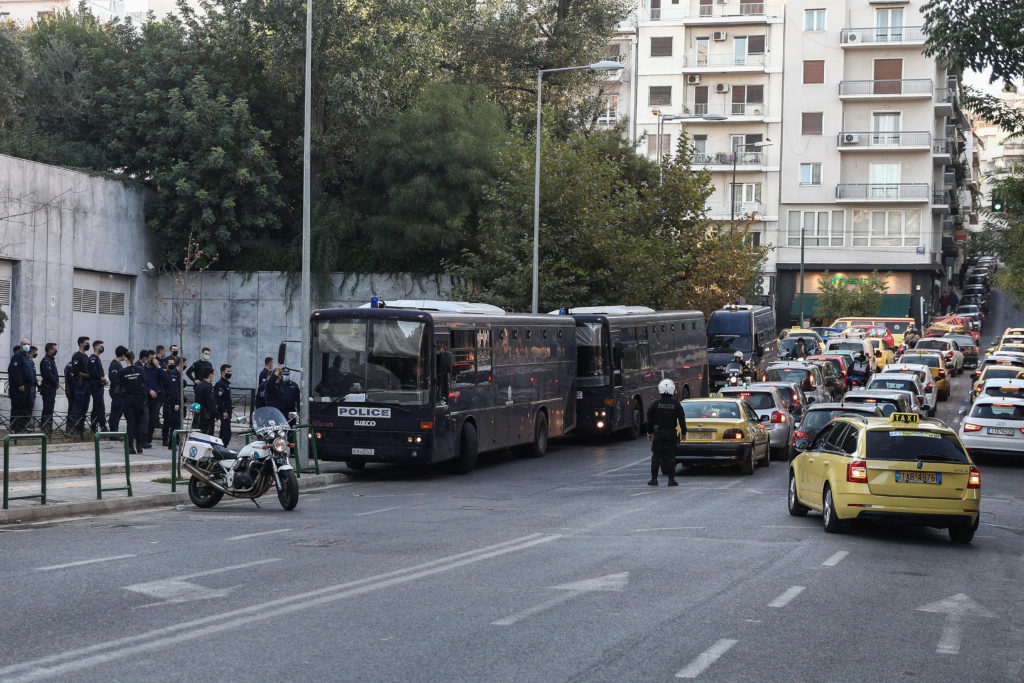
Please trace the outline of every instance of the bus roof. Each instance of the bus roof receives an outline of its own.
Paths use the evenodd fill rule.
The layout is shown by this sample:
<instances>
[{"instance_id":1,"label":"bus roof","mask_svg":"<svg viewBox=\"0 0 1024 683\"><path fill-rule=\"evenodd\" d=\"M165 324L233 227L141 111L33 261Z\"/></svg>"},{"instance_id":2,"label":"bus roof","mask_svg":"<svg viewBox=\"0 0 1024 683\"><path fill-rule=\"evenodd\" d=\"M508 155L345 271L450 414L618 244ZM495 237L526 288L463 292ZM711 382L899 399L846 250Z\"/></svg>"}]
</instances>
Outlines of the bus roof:
<instances>
[{"instance_id":1,"label":"bus roof","mask_svg":"<svg viewBox=\"0 0 1024 683\"><path fill-rule=\"evenodd\" d=\"M597 315L616 316L627 315L648 314L655 313L655 310L644 306L614 305L606 306L587 306L562 309L549 312L550 315Z\"/></svg>"},{"instance_id":2,"label":"bus roof","mask_svg":"<svg viewBox=\"0 0 1024 683\"><path fill-rule=\"evenodd\" d=\"M386 308L410 309L436 312L459 313L478 315L502 315L507 314L505 310L492 305L481 303L421 299L419 300L395 300L385 303ZM363 309L373 307L369 302L358 307Z\"/></svg>"}]
</instances>

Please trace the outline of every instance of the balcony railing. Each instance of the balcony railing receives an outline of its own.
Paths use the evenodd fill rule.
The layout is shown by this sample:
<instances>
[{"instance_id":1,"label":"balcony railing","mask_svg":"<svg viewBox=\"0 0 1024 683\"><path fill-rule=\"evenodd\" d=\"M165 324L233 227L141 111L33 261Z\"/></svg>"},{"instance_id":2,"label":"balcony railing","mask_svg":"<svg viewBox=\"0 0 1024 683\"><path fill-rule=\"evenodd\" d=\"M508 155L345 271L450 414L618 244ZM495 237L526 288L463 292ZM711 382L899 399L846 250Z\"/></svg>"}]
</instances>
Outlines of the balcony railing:
<instances>
[{"instance_id":1,"label":"balcony railing","mask_svg":"<svg viewBox=\"0 0 1024 683\"><path fill-rule=\"evenodd\" d=\"M757 151L741 152L739 154L726 152L708 153L694 153L693 165L734 165L734 161L737 166L752 165L762 165L765 153Z\"/></svg>"},{"instance_id":2,"label":"balcony railing","mask_svg":"<svg viewBox=\"0 0 1024 683\"><path fill-rule=\"evenodd\" d=\"M708 202L705 206L705 210L708 215L717 217L730 216L734 214L738 217L748 214L762 214L762 202L754 201L737 201L731 206L729 201L719 202Z\"/></svg>"},{"instance_id":3,"label":"balcony railing","mask_svg":"<svg viewBox=\"0 0 1024 683\"><path fill-rule=\"evenodd\" d=\"M952 144L947 138L935 138L932 143L932 151L934 155L952 155Z\"/></svg>"},{"instance_id":4,"label":"balcony railing","mask_svg":"<svg viewBox=\"0 0 1024 683\"><path fill-rule=\"evenodd\" d=\"M931 132L925 131L895 131L887 132L873 131L869 132L851 131L843 131L838 134L838 145L843 148L899 147L931 147Z\"/></svg>"},{"instance_id":5,"label":"balcony railing","mask_svg":"<svg viewBox=\"0 0 1024 683\"><path fill-rule=\"evenodd\" d=\"M932 194L931 204L939 206L947 206L952 207L955 203L958 207L958 203L953 192L949 190L933 191Z\"/></svg>"},{"instance_id":6,"label":"balcony railing","mask_svg":"<svg viewBox=\"0 0 1024 683\"><path fill-rule=\"evenodd\" d=\"M723 104L689 103L683 106L683 116L700 117L709 115L716 116L765 116L767 111L765 103L729 103Z\"/></svg>"},{"instance_id":7,"label":"balcony railing","mask_svg":"<svg viewBox=\"0 0 1024 683\"><path fill-rule=\"evenodd\" d=\"M932 95L933 91L933 82L929 79L885 79L881 80L870 80L840 81L839 96L894 96L905 95L909 96Z\"/></svg>"},{"instance_id":8,"label":"balcony railing","mask_svg":"<svg viewBox=\"0 0 1024 683\"><path fill-rule=\"evenodd\" d=\"M940 103L951 104L954 96L954 91L949 88L936 88L934 95L934 99L936 103Z\"/></svg>"},{"instance_id":9,"label":"balcony railing","mask_svg":"<svg viewBox=\"0 0 1024 683\"><path fill-rule=\"evenodd\" d=\"M931 186L927 183L842 183L837 185L836 192L836 199L863 200L875 200L880 201L901 199L902 200L927 200Z\"/></svg>"},{"instance_id":10,"label":"balcony railing","mask_svg":"<svg viewBox=\"0 0 1024 683\"><path fill-rule=\"evenodd\" d=\"M712 6L691 1L682 6L674 5L657 8L649 8L647 16L649 21L669 21L681 19L723 19L732 20L782 18L782 5L775 4L771 5L760 2L716 2Z\"/></svg>"},{"instance_id":11,"label":"balcony railing","mask_svg":"<svg viewBox=\"0 0 1024 683\"><path fill-rule=\"evenodd\" d=\"M873 44L903 42L924 42L925 34L922 26L906 26L903 27L844 28L841 32L841 45L850 46L861 44Z\"/></svg>"},{"instance_id":12,"label":"balcony railing","mask_svg":"<svg viewBox=\"0 0 1024 683\"><path fill-rule=\"evenodd\" d=\"M1004 154L1009 154L1018 155L1024 153L1024 142L1007 142L1003 144L1003 150Z\"/></svg>"},{"instance_id":13,"label":"balcony railing","mask_svg":"<svg viewBox=\"0 0 1024 683\"><path fill-rule=\"evenodd\" d=\"M685 55L683 59L683 66L687 68L706 67L763 67L765 63L765 54L759 53L740 55L730 53L712 54L703 54Z\"/></svg>"}]
</instances>

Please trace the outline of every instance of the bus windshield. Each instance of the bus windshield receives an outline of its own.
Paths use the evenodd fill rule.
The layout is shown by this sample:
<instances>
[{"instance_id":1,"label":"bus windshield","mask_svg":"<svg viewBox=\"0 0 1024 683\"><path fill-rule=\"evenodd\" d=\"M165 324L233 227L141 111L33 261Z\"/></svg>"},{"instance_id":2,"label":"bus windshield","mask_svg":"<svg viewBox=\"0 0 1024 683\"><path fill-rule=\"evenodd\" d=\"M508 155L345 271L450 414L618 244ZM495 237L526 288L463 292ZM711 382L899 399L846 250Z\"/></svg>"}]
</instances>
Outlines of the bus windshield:
<instances>
[{"instance_id":1,"label":"bus windshield","mask_svg":"<svg viewBox=\"0 0 1024 683\"><path fill-rule=\"evenodd\" d=\"M426 405L429 401L429 366L427 352L428 337L424 322L376 319L346 319L317 322L312 340L313 400L322 402L377 403L408 405Z\"/></svg>"},{"instance_id":2,"label":"bus windshield","mask_svg":"<svg viewBox=\"0 0 1024 683\"><path fill-rule=\"evenodd\" d=\"M578 322L576 329L577 366L578 386L587 387L604 386L610 383L610 375L605 350L606 336L600 322Z\"/></svg>"},{"instance_id":3,"label":"bus windshield","mask_svg":"<svg viewBox=\"0 0 1024 683\"><path fill-rule=\"evenodd\" d=\"M707 349L708 353L732 353L736 351L750 352L752 348L751 321L750 315L745 312L723 312L715 311L708 322L707 331L708 340Z\"/></svg>"}]
</instances>

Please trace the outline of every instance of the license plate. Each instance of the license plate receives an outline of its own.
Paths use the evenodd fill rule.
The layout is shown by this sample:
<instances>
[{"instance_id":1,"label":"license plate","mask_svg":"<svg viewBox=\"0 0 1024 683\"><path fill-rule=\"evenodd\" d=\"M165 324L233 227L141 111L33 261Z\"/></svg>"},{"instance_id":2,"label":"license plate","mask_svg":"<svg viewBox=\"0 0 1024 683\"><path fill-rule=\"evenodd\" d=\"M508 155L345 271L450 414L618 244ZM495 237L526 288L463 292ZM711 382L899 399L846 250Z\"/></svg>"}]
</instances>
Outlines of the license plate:
<instances>
[{"instance_id":1,"label":"license plate","mask_svg":"<svg viewBox=\"0 0 1024 683\"><path fill-rule=\"evenodd\" d=\"M1011 428L1006 428L990 427L986 430L988 434L1002 436L1012 436L1014 430Z\"/></svg>"},{"instance_id":2,"label":"license plate","mask_svg":"<svg viewBox=\"0 0 1024 683\"><path fill-rule=\"evenodd\" d=\"M369 448L352 448L352 455L374 455L375 449Z\"/></svg>"},{"instance_id":3,"label":"license plate","mask_svg":"<svg viewBox=\"0 0 1024 683\"><path fill-rule=\"evenodd\" d=\"M583 396L583 392L582 391L578 391L577 394L577 400L582 400Z\"/></svg>"},{"instance_id":4,"label":"license plate","mask_svg":"<svg viewBox=\"0 0 1024 683\"><path fill-rule=\"evenodd\" d=\"M914 483L937 484L941 484L941 473L933 472L900 471L896 473L896 481L902 483Z\"/></svg>"},{"instance_id":5,"label":"license plate","mask_svg":"<svg viewBox=\"0 0 1024 683\"><path fill-rule=\"evenodd\" d=\"M686 440L690 441L695 440L712 440L714 436L714 432L687 432L686 436Z\"/></svg>"}]
</instances>

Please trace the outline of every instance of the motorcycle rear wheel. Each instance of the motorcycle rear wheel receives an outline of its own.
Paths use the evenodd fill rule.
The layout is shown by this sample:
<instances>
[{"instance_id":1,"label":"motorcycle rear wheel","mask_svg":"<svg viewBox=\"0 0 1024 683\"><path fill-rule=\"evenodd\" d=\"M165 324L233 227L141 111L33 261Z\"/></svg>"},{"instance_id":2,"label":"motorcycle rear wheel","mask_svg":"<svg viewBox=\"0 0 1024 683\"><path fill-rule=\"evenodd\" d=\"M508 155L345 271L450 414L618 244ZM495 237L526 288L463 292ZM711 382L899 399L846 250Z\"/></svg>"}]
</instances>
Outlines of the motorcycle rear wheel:
<instances>
[{"instance_id":1,"label":"motorcycle rear wheel","mask_svg":"<svg viewBox=\"0 0 1024 683\"><path fill-rule=\"evenodd\" d=\"M216 505L223 497L223 493L205 484L194 475L189 479L188 488L189 497L193 504L200 508L210 508Z\"/></svg>"},{"instance_id":2,"label":"motorcycle rear wheel","mask_svg":"<svg viewBox=\"0 0 1024 683\"><path fill-rule=\"evenodd\" d=\"M297 506L299 495L299 491L297 477L294 471L289 470L278 474L281 482L281 486L278 490L278 497L283 509L288 511L292 510Z\"/></svg>"}]
</instances>

